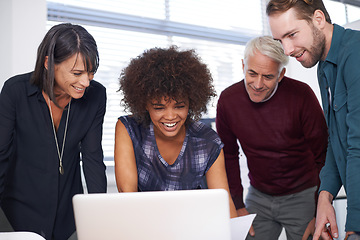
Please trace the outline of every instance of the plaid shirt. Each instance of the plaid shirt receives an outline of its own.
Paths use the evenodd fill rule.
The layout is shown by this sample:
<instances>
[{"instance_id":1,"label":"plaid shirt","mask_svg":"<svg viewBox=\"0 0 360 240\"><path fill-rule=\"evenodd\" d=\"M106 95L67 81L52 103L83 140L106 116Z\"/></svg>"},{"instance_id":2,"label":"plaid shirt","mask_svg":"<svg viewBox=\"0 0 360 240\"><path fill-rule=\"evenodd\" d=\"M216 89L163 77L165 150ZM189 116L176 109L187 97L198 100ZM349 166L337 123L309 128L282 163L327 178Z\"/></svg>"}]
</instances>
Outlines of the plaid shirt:
<instances>
[{"instance_id":1,"label":"plaid shirt","mask_svg":"<svg viewBox=\"0 0 360 240\"><path fill-rule=\"evenodd\" d=\"M223 144L214 130L200 122L196 122L192 121L187 128L185 137L182 148L175 162L171 166L162 158L157 147L152 123L146 127L136 122L135 119L129 116L125 116L119 118L126 128L132 140L134 148L138 174L139 191L185 190L194 189L207 188L205 176L206 173L218 157L223 146Z\"/></svg>"}]
</instances>

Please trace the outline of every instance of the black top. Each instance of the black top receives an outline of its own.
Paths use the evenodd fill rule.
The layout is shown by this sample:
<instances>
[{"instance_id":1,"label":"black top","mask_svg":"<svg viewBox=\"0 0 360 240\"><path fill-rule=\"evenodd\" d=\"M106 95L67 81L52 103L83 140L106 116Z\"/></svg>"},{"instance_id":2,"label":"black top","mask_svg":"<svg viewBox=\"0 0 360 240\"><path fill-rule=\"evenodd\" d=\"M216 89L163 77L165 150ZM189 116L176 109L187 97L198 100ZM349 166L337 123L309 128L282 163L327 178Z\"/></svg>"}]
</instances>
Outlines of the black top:
<instances>
[{"instance_id":1,"label":"black top","mask_svg":"<svg viewBox=\"0 0 360 240\"><path fill-rule=\"evenodd\" d=\"M103 152L101 143L102 137L102 127L106 106L106 89L99 83L92 80L82 99L72 99L69 117L68 127L63 156L64 175L59 174L59 162L49 109L39 88L29 83L32 72L10 78L4 85L0 95L0 204L15 231L30 231L38 233L48 239L66 239L75 231L75 227L72 203L72 197L78 193L83 193L80 170L80 160L82 160L84 173L87 187L89 193L106 192L106 183L105 166L103 162ZM58 130L57 135L59 147L61 152L66 120L67 110L64 110Z\"/></svg>"}]
</instances>

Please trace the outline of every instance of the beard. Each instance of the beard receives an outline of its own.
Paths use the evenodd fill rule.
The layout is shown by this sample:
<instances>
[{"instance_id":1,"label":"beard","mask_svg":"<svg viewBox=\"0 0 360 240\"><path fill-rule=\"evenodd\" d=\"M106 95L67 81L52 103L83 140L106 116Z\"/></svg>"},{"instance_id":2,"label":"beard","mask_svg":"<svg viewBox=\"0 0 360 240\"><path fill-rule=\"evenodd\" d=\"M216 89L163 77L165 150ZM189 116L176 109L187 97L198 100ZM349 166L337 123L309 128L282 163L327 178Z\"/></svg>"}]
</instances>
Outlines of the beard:
<instances>
[{"instance_id":1,"label":"beard","mask_svg":"<svg viewBox=\"0 0 360 240\"><path fill-rule=\"evenodd\" d=\"M309 59L310 60L301 62L302 65L306 68L310 68L316 65L322 58L324 54L325 48L325 36L323 32L322 32L314 26L312 28L313 32L312 36L314 41L313 44L308 51L309 55Z\"/></svg>"}]
</instances>

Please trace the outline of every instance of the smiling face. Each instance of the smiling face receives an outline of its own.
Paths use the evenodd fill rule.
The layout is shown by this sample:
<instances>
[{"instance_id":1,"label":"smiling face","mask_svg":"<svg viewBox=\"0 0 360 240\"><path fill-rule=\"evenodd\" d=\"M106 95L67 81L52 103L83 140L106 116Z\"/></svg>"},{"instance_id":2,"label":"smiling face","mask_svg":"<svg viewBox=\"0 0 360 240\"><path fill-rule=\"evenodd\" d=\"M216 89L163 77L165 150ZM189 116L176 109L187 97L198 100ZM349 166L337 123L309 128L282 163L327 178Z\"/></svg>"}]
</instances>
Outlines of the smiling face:
<instances>
[{"instance_id":1,"label":"smiling face","mask_svg":"<svg viewBox=\"0 0 360 240\"><path fill-rule=\"evenodd\" d=\"M286 55L296 58L304 67L309 68L313 67L320 60L324 60L325 46L325 36L323 32L317 28L315 21L311 22L297 18L294 8L292 8L282 13L273 14L269 16L269 22L272 34L275 40L279 40L282 44Z\"/></svg>"},{"instance_id":2,"label":"smiling face","mask_svg":"<svg viewBox=\"0 0 360 240\"><path fill-rule=\"evenodd\" d=\"M282 79L285 73L285 68L279 73L280 64L269 57L264 55L257 51L255 51L253 55L249 55L246 63L243 62L243 69L245 77L245 87L251 101L258 103L268 100L271 95L274 91L278 84Z\"/></svg>"},{"instance_id":3,"label":"smiling face","mask_svg":"<svg viewBox=\"0 0 360 240\"><path fill-rule=\"evenodd\" d=\"M67 95L71 97L76 99L81 98L84 94L85 90L89 85L90 81L94 78L94 73L87 72L85 65L82 58L81 54L75 54L66 60L58 64L55 64L54 68L55 82L54 91L55 95Z\"/></svg>"},{"instance_id":4,"label":"smiling face","mask_svg":"<svg viewBox=\"0 0 360 240\"><path fill-rule=\"evenodd\" d=\"M188 114L189 109L189 105L188 101L177 101L163 97L160 101L154 100L148 103L147 110L154 125L155 136L168 138L185 137L185 124Z\"/></svg>"}]
</instances>

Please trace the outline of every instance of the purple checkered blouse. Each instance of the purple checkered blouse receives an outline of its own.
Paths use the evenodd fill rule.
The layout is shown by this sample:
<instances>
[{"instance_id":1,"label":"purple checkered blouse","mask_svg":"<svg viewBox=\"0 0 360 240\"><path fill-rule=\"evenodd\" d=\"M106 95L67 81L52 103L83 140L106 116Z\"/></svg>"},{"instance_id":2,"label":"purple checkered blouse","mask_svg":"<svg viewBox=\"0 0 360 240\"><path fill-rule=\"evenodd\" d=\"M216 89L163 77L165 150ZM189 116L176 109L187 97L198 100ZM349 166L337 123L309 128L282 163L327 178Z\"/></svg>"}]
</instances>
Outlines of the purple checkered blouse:
<instances>
[{"instance_id":1,"label":"purple checkered blouse","mask_svg":"<svg viewBox=\"0 0 360 240\"><path fill-rule=\"evenodd\" d=\"M186 135L182 148L179 155L174 163L170 165L163 159L158 150L154 134L153 123L146 127L136 122L135 119L129 116L124 116L119 118L126 128L132 140L134 148L138 174L138 185L139 191L153 191L176 190L201 189L207 188L205 174L209 169L218 157L223 146L223 144L215 131L201 122L192 122L187 126Z\"/></svg>"}]
</instances>

